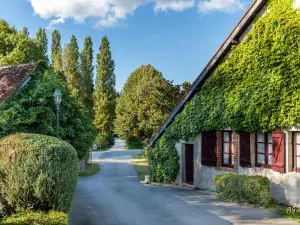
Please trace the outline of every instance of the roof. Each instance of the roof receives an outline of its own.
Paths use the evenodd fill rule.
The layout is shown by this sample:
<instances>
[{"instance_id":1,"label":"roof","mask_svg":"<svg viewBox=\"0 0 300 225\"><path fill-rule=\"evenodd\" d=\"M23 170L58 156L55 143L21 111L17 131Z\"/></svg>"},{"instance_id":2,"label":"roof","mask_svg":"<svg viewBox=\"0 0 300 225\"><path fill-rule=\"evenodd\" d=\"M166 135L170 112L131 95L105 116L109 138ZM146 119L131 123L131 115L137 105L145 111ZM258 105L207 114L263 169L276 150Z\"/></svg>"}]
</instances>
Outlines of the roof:
<instances>
[{"instance_id":1,"label":"roof","mask_svg":"<svg viewBox=\"0 0 300 225\"><path fill-rule=\"evenodd\" d=\"M155 143L163 133L166 128L172 123L176 115L182 111L185 105L200 89L202 85L205 80L216 67L220 62L224 56L228 53L232 45L238 44L240 38L247 29L252 23L256 15L261 11L268 1L269 0L254 0L250 7L248 9L237 24L232 31L219 48L199 75L191 86L188 92L184 95L175 108L171 113L165 122L158 130L152 139L151 138L150 146L153 146Z\"/></svg>"},{"instance_id":2,"label":"roof","mask_svg":"<svg viewBox=\"0 0 300 225\"><path fill-rule=\"evenodd\" d=\"M36 65L35 63L31 63L27 64L15 65L10 66L0 67L0 103L4 103L11 94L15 93L18 89L23 87L29 81L30 77L29 75L32 73Z\"/></svg>"}]
</instances>

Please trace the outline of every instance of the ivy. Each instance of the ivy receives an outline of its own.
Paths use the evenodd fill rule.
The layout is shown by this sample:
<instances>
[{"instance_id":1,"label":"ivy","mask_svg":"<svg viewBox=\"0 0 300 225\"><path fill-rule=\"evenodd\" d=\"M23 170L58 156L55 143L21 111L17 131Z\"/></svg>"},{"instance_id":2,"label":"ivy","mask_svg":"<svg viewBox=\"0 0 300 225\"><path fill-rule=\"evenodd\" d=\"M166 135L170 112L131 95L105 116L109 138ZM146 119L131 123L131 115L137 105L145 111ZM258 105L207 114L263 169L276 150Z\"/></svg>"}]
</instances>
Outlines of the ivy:
<instances>
[{"instance_id":1,"label":"ivy","mask_svg":"<svg viewBox=\"0 0 300 225\"><path fill-rule=\"evenodd\" d=\"M256 19L250 32L247 36L238 46L234 46L226 58L212 73L192 100L187 104L182 112L176 116L174 122L169 126L150 152L149 156L151 176L154 181L175 181L178 171L178 155L174 145L180 140L188 140L193 139L201 132L229 128L235 131L262 132L272 131L276 129L292 127L300 123L300 13L292 7L293 0L270 0L264 15Z\"/></svg>"}]
</instances>

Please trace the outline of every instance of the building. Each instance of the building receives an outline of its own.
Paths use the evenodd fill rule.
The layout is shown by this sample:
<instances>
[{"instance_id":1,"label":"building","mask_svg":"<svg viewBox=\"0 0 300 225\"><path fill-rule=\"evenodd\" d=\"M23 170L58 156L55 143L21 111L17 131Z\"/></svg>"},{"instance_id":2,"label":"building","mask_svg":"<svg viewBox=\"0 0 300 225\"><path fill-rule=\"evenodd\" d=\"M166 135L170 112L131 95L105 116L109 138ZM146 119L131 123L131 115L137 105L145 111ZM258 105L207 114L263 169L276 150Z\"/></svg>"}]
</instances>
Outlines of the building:
<instances>
[{"instance_id":1,"label":"building","mask_svg":"<svg viewBox=\"0 0 300 225\"><path fill-rule=\"evenodd\" d=\"M190 141L178 140L176 144L176 149L179 156L179 172L176 181L177 185L189 185L207 190L215 190L214 179L216 174L232 173L251 176L258 175L267 177L270 181L272 194L278 202L285 203L300 207L300 124L294 124L294 126L283 129L275 129L270 132L265 133L259 132L245 132L241 131L237 132L230 128L205 131L199 132L196 138L189 137ZM166 121L151 140L150 146L155 146L171 124L174 123L176 116L182 113L186 106L203 87L206 81L209 81L211 75L227 58L233 46L238 46L247 36L251 30L257 15L263 17L265 13L269 13L268 0L255 0L250 7L224 42L195 81L189 91L182 99ZM296 95L295 97L300 105L300 89L298 89L298 99ZM300 66L298 65L299 76L298 83L295 87L299 88L300 74ZM293 8L298 7L299 1L294 1ZM296 116L300 118L300 112L296 112Z\"/></svg>"},{"instance_id":2,"label":"building","mask_svg":"<svg viewBox=\"0 0 300 225\"><path fill-rule=\"evenodd\" d=\"M22 88L31 80L31 75L34 70L36 66L36 63L27 63L29 64L16 65L0 67L0 103L4 103L11 95L15 93L19 93Z\"/></svg>"}]
</instances>

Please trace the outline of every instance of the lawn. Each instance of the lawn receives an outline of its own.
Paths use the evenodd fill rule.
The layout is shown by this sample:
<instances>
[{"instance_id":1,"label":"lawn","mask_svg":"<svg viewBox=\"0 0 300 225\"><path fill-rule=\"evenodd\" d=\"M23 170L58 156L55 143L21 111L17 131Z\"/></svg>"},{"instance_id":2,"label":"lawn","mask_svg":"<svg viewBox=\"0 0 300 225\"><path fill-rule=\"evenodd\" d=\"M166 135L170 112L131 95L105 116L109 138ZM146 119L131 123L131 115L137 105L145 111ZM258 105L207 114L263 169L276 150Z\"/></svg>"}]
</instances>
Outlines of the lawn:
<instances>
[{"instance_id":1,"label":"lawn","mask_svg":"<svg viewBox=\"0 0 300 225\"><path fill-rule=\"evenodd\" d=\"M132 158L134 159L134 166L136 170L139 180L143 180L145 179L145 175L149 175L149 171L148 158L143 154L145 153L141 153L136 155L135 154Z\"/></svg>"},{"instance_id":2,"label":"lawn","mask_svg":"<svg viewBox=\"0 0 300 225\"><path fill-rule=\"evenodd\" d=\"M294 207L282 205L276 205L269 208L268 208L270 211L280 215L285 218L293 220L299 223L300 223L300 209Z\"/></svg>"},{"instance_id":3,"label":"lawn","mask_svg":"<svg viewBox=\"0 0 300 225\"><path fill-rule=\"evenodd\" d=\"M97 173L97 171L98 173L100 169L100 165L97 163L87 163L85 167L85 170L79 172L79 176L82 177L87 177Z\"/></svg>"}]
</instances>

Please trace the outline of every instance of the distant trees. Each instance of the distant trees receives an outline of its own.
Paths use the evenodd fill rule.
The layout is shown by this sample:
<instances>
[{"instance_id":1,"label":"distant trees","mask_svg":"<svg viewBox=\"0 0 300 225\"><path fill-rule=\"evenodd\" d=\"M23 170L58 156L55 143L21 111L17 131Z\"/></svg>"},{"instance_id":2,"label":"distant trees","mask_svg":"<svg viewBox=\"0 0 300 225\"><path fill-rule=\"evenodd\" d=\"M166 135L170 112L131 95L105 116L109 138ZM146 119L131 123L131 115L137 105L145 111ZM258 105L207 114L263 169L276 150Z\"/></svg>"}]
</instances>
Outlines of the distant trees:
<instances>
[{"instance_id":1,"label":"distant trees","mask_svg":"<svg viewBox=\"0 0 300 225\"><path fill-rule=\"evenodd\" d=\"M81 62L80 66L82 83L82 87L83 103L84 107L88 109L90 112L90 114L92 114L93 102L93 88L94 90L93 83L93 72L94 68L93 63L93 45L91 37L87 37L84 42L84 47L81 53Z\"/></svg>"},{"instance_id":2,"label":"distant trees","mask_svg":"<svg viewBox=\"0 0 300 225\"><path fill-rule=\"evenodd\" d=\"M97 129L101 134L109 136L113 135L114 127L115 112L116 102L115 77L114 70L115 67L114 62L112 59L109 43L107 37L103 37L101 43L100 52L97 56L97 62L96 69L97 73L95 89L94 94L94 124Z\"/></svg>"},{"instance_id":3,"label":"distant trees","mask_svg":"<svg viewBox=\"0 0 300 225\"><path fill-rule=\"evenodd\" d=\"M127 138L131 136L136 136L143 139L150 138L162 124L176 105L180 96L180 85L173 85L173 83L165 79L160 72L150 65L143 65L132 73L126 82L120 96L117 101L115 128L115 133L119 134L123 138Z\"/></svg>"},{"instance_id":4,"label":"distant trees","mask_svg":"<svg viewBox=\"0 0 300 225\"><path fill-rule=\"evenodd\" d=\"M48 41L47 36L45 30L46 29L39 28L39 29L36 34L36 39L38 43L40 50L40 54L43 58L43 62L44 60L48 65L49 60L48 59L47 53L48 49Z\"/></svg>"},{"instance_id":5,"label":"distant trees","mask_svg":"<svg viewBox=\"0 0 300 225\"><path fill-rule=\"evenodd\" d=\"M60 44L61 38L61 36L58 30L54 30L52 34L52 40L51 53L51 57L52 65L54 69L55 72L58 72L63 70L62 52L61 43Z\"/></svg>"},{"instance_id":6,"label":"distant trees","mask_svg":"<svg viewBox=\"0 0 300 225\"><path fill-rule=\"evenodd\" d=\"M181 88L181 95L184 96L187 92L191 86L192 84L190 82L186 81L182 83Z\"/></svg>"},{"instance_id":7,"label":"distant trees","mask_svg":"<svg viewBox=\"0 0 300 225\"><path fill-rule=\"evenodd\" d=\"M6 21L0 19L0 66L3 66L15 64L20 64L32 62L40 60L42 56L41 56L39 47L36 40L32 39L28 36L28 30L25 26L22 31L18 32L13 25L11 28Z\"/></svg>"}]
</instances>

